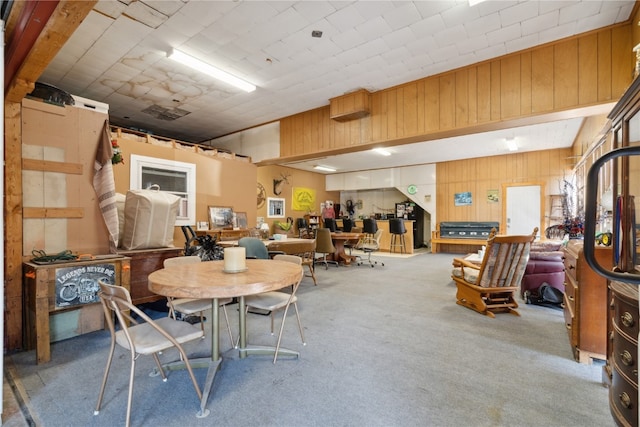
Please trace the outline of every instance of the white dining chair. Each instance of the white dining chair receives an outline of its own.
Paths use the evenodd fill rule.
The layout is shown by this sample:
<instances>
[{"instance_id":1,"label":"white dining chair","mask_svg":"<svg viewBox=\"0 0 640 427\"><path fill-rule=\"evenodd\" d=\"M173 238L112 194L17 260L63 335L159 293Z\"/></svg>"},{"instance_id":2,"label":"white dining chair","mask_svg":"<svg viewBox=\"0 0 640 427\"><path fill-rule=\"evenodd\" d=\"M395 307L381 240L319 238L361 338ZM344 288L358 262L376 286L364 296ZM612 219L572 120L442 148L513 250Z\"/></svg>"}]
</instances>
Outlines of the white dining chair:
<instances>
[{"instance_id":1,"label":"white dining chair","mask_svg":"<svg viewBox=\"0 0 640 427\"><path fill-rule=\"evenodd\" d=\"M204 311L212 308L212 300L208 299L177 298L167 297L167 305L169 308L169 316L176 319L176 311L186 315L192 315L196 314L200 316L200 320L201 328L204 333ZM200 263L202 259L197 256L182 256L168 258L164 260L163 264L165 268L171 268L171 266L182 265L192 263ZM232 302L232 298L224 298L218 300L218 304L223 310L231 345L233 348L234 342L226 309L226 305Z\"/></svg>"},{"instance_id":2,"label":"white dining chair","mask_svg":"<svg viewBox=\"0 0 640 427\"><path fill-rule=\"evenodd\" d=\"M294 284L292 282L292 289L291 293L276 291L265 292L260 294L247 296L245 298L246 309L248 313L249 308L267 311L270 313L271 330L271 334L274 335L274 312L280 310L284 310L277 341L273 362L276 363L287 313L290 305L294 307L296 314L299 330L303 345L307 345L306 344L297 304L297 297L296 293L301 281L304 276L304 271L302 267L302 258L294 255L278 254L272 259L295 263L300 266L300 275Z\"/></svg>"}]
</instances>

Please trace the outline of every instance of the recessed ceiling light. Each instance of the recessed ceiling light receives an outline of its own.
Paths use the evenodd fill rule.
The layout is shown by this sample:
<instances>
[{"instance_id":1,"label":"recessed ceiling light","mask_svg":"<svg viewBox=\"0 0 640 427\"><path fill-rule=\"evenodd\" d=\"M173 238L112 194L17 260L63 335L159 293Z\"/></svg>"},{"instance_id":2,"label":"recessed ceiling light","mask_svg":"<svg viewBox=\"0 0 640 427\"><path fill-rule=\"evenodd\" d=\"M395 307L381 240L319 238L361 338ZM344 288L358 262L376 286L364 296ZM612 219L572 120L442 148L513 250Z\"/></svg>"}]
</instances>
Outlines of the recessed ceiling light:
<instances>
[{"instance_id":1,"label":"recessed ceiling light","mask_svg":"<svg viewBox=\"0 0 640 427\"><path fill-rule=\"evenodd\" d=\"M327 166L320 165L316 165L315 164L314 169L329 172L335 172L336 170L337 169Z\"/></svg>"},{"instance_id":2,"label":"recessed ceiling light","mask_svg":"<svg viewBox=\"0 0 640 427\"><path fill-rule=\"evenodd\" d=\"M390 156L391 154L391 152L383 148L375 148L371 150L383 156Z\"/></svg>"}]
</instances>

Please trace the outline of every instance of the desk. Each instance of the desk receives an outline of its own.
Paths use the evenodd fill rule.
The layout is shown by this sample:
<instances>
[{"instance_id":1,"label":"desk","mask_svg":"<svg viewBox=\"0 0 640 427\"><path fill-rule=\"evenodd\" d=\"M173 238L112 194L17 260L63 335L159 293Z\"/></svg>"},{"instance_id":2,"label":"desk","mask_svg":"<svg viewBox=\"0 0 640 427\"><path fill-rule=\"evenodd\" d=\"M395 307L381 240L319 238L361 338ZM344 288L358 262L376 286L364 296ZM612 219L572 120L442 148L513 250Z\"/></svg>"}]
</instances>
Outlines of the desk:
<instances>
[{"instance_id":1,"label":"desk","mask_svg":"<svg viewBox=\"0 0 640 427\"><path fill-rule=\"evenodd\" d=\"M336 253L332 254L332 258L334 261L341 262L348 265L356 259L357 257L346 254L344 245L348 241L358 241L363 235L362 233L342 232L332 232L331 237L334 245L336 249Z\"/></svg>"},{"instance_id":2,"label":"desk","mask_svg":"<svg viewBox=\"0 0 640 427\"><path fill-rule=\"evenodd\" d=\"M248 259L246 262L248 270L244 272L231 274L223 272L224 261L212 261L174 266L151 273L148 278L149 288L153 293L180 298L212 298L212 319L211 326L212 350L210 358L192 360L192 367L207 367L208 371L202 395L200 417L208 415L209 411L206 405L215 374L221 361L219 350L219 298L239 297L239 332L240 336L239 347L240 359L250 354L273 354L276 348L255 346L247 347L246 338L245 296L281 289L294 283L300 278L300 266L285 261ZM280 348L279 352L286 355L298 355L297 352ZM181 369L180 362L166 366L170 369Z\"/></svg>"},{"instance_id":3,"label":"desk","mask_svg":"<svg viewBox=\"0 0 640 427\"><path fill-rule=\"evenodd\" d=\"M271 244L278 243L285 243L289 242L293 243L306 242L312 239L294 238L288 238L284 240L262 240L262 241L268 249ZM233 247L238 246L238 240L225 240L217 242L218 246L227 247Z\"/></svg>"}]
</instances>

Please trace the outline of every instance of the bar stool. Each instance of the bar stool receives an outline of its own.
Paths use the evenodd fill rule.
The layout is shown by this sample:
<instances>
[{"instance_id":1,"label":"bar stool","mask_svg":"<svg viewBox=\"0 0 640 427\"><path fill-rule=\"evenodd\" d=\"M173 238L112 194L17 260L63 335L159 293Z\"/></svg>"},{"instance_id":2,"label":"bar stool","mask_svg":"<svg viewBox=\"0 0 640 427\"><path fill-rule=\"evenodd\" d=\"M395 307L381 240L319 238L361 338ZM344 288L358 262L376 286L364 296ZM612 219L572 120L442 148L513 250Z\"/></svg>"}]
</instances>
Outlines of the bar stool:
<instances>
[{"instance_id":1,"label":"bar stool","mask_svg":"<svg viewBox=\"0 0 640 427\"><path fill-rule=\"evenodd\" d=\"M365 235L365 239L373 239L373 237L378 229L376 220L372 218L367 218L363 219L363 232Z\"/></svg>"},{"instance_id":2,"label":"bar stool","mask_svg":"<svg viewBox=\"0 0 640 427\"><path fill-rule=\"evenodd\" d=\"M406 229L404 224L404 220L400 218L389 219L389 228L391 236L390 247L390 252L394 252L396 248L400 247L400 253L406 253L405 238Z\"/></svg>"}]
</instances>

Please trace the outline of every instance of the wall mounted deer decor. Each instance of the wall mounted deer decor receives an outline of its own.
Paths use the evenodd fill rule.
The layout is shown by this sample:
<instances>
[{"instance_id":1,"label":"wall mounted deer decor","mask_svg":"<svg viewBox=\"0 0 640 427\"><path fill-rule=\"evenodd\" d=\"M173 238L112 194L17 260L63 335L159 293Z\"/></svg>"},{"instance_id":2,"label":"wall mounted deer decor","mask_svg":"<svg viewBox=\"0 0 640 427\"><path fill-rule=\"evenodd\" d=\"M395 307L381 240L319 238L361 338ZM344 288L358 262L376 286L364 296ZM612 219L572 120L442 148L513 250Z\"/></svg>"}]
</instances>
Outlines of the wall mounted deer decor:
<instances>
[{"instance_id":1,"label":"wall mounted deer decor","mask_svg":"<svg viewBox=\"0 0 640 427\"><path fill-rule=\"evenodd\" d=\"M280 179L274 179L273 182L273 193L276 195L280 195L283 189L284 184L289 184L288 178L292 175L290 174L285 174L281 173L280 175Z\"/></svg>"}]
</instances>

